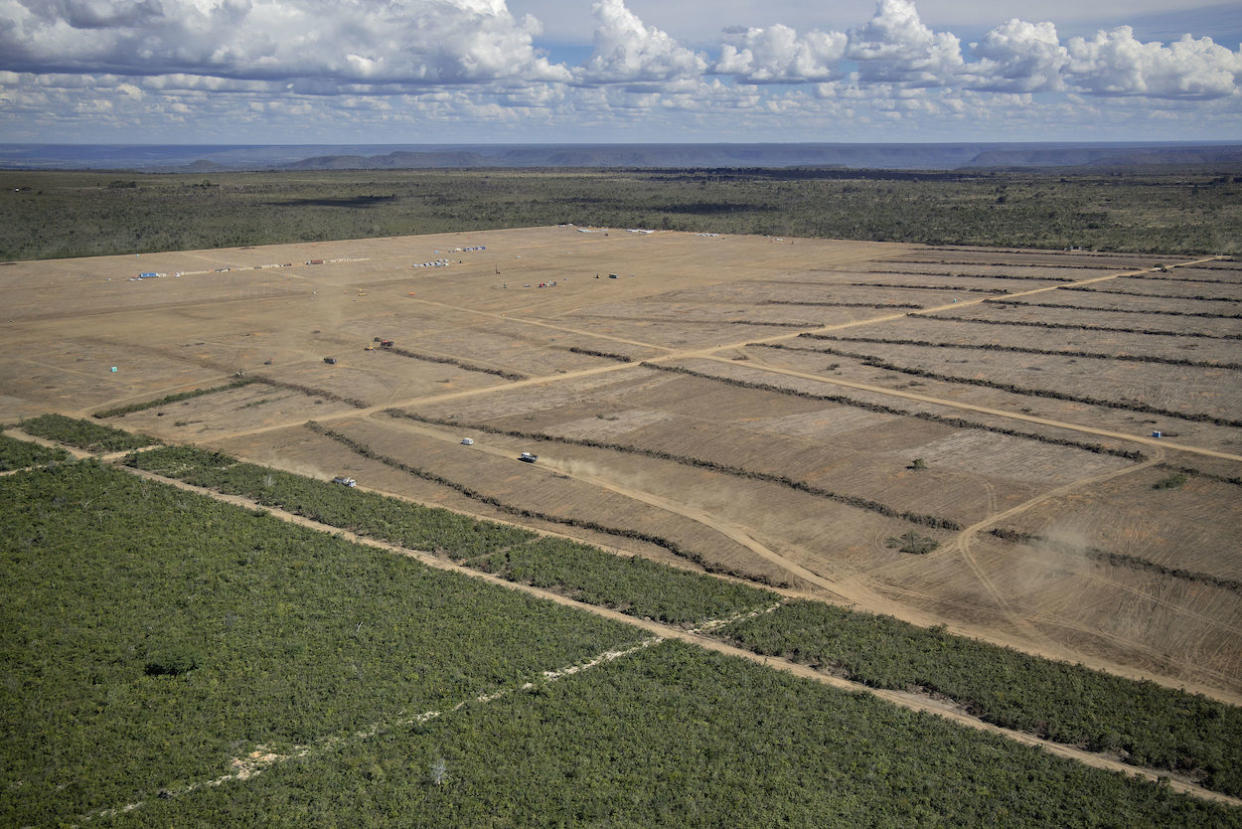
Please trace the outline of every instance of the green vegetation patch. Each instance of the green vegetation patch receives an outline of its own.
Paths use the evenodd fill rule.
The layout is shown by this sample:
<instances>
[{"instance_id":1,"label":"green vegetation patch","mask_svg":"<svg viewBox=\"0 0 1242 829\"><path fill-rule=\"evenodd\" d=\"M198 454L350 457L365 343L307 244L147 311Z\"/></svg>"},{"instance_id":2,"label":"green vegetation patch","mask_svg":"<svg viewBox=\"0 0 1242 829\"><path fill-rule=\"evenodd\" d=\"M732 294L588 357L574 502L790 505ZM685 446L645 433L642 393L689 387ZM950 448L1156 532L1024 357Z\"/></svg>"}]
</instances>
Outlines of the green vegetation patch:
<instances>
[{"instance_id":1,"label":"green vegetation patch","mask_svg":"<svg viewBox=\"0 0 1242 829\"><path fill-rule=\"evenodd\" d=\"M940 543L934 538L920 535L913 531L909 531L899 536L886 539L885 546L889 548L897 548L900 552L920 555L924 555L936 550Z\"/></svg>"},{"instance_id":2,"label":"green vegetation patch","mask_svg":"<svg viewBox=\"0 0 1242 829\"><path fill-rule=\"evenodd\" d=\"M833 670L873 687L918 690L947 696L984 720L1094 751L1119 752L1123 760L1138 765L1179 771L1202 777L1203 786L1231 794L1242 794L1242 709L1152 683L1135 681L950 634L939 628L923 629L889 617L858 613L814 602L797 601L768 614L739 622L721 631L724 637L749 650Z\"/></svg>"},{"instance_id":3,"label":"green vegetation patch","mask_svg":"<svg viewBox=\"0 0 1242 829\"><path fill-rule=\"evenodd\" d=\"M70 457L63 449L46 447L6 435L0 434L0 472L20 469L33 466L65 461Z\"/></svg>"},{"instance_id":4,"label":"green vegetation patch","mask_svg":"<svg viewBox=\"0 0 1242 829\"><path fill-rule=\"evenodd\" d=\"M277 507L319 522L414 549L441 552L458 559L482 555L535 538L534 532L471 518L438 508L431 508L392 498L239 461L226 455L188 447L165 447L127 457L125 464L230 494L244 496L267 506Z\"/></svg>"},{"instance_id":5,"label":"green vegetation patch","mask_svg":"<svg viewBox=\"0 0 1242 829\"><path fill-rule=\"evenodd\" d=\"M127 825L230 824L236 825L424 827L569 826L649 827L1148 826L1242 826L1239 811L1174 794L1165 787L1098 770L861 695L848 694L748 663L668 642L533 689L470 705L415 727L353 742L330 755L274 765L257 777L167 800L156 800L123 818Z\"/></svg>"},{"instance_id":6,"label":"green vegetation patch","mask_svg":"<svg viewBox=\"0 0 1242 829\"><path fill-rule=\"evenodd\" d=\"M141 434L137 434L58 414L46 414L34 418L22 420L19 425L21 429L29 434L97 453L131 450L161 443L157 439Z\"/></svg>"},{"instance_id":7,"label":"green vegetation patch","mask_svg":"<svg viewBox=\"0 0 1242 829\"><path fill-rule=\"evenodd\" d=\"M513 581L559 591L577 600L616 609L631 615L676 624L726 618L776 602L779 597L774 593L700 574L678 570L637 556L623 558L588 545L561 538L544 537L521 546L493 554L470 565Z\"/></svg>"},{"instance_id":8,"label":"green vegetation patch","mask_svg":"<svg viewBox=\"0 0 1242 829\"><path fill-rule=\"evenodd\" d=\"M401 558L89 462L0 477L0 555L6 576L0 584L0 725L6 738L0 751L0 825L64 825L102 808L121 807L233 773L252 755L318 750L377 727L390 727L526 681L643 638L638 631Z\"/></svg>"},{"instance_id":9,"label":"green vegetation patch","mask_svg":"<svg viewBox=\"0 0 1242 829\"><path fill-rule=\"evenodd\" d=\"M537 537L534 533L392 498L239 462L229 456L189 447L166 447L128 457L129 465L224 492L243 496L334 526L412 548L433 550L514 581L552 589L581 601L617 609L635 616L679 623L725 618L776 600L774 593L660 565L641 558L625 559L590 546L565 539Z\"/></svg>"},{"instance_id":10,"label":"green vegetation patch","mask_svg":"<svg viewBox=\"0 0 1242 829\"><path fill-rule=\"evenodd\" d=\"M1186 474L1179 472L1175 473L1162 479L1152 485L1153 489L1161 490L1174 489L1178 489L1185 485L1188 479Z\"/></svg>"},{"instance_id":11,"label":"green vegetation patch","mask_svg":"<svg viewBox=\"0 0 1242 829\"><path fill-rule=\"evenodd\" d=\"M1125 174L1027 171L936 173L912 171L790 170L610 170L390 170L218 173L208 188L194 174L143 174L137 187L112 187L113 174L63 171L0 171L0 192L30 187L27 197L0 201L0 260L53 258L440 233L572 223L721 233L906 242L1177 253L1242 251L1242 183L1206 170L1135 171Z\"/></svg>"},{"instance_id":12,"label":"green vegetation patch","mask_svg":"<svg viewBox=\"0 0 1242 829\"><path fill-rule=\"evenodd\" d=\"M102 419L120 416L127 414L159 407L201 396L227 391L246 386L256 382L256 378L239 378L227 384L208 388L195 389L183 392L168 395L159 399L117 407L94 413L93 417Z\"/></svg>"}]
</instances>

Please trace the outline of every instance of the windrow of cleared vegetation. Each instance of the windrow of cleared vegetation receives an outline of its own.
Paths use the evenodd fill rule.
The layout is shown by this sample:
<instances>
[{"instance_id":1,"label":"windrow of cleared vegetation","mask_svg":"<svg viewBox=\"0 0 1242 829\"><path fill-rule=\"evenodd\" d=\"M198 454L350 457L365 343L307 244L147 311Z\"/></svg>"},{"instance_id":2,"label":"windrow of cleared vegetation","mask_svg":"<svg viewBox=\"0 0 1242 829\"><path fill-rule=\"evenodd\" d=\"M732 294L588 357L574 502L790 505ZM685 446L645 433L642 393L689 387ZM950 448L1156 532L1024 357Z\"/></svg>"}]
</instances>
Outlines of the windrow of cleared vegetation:
<instances>
[{"instance_id":1,"label":"windrow of cleared vegetation","mask_svg":"<svg viewBox=\"0 0 1242 829\"><path fill-rule=\"evenodd\" d=\"M973 429L1055 445L1070 447L1090 452L1139 461L1146 458L1140 451L1116 449L1098 444L1053 437L1039 433L1025 432L971 421L960 418L937 415L930 412L901 409L896 407L862 401L843 395L816 394L773 384L749 381L701 372L681 366L673 366L650 363L642 363L644 367L718 382L728 385L775 393L813 400L819 400L886 414L911 417L956 428Z\"/></svg>"},{"instance_id":2,"label":"windrow of cleared vegetation","mask_svg":"<svg viewBox=\"0 0 1242 829\"><path fill-rule=\"evenodd\" d=\"M846 337L835 335L805 333L799 336L805 339L850 343L904 345L942 349L978 350L1090 359L1111 360L1204 368L1218 368L1230 370L1242 370L1242 363L1164 357L1152 355L1094 352L1078 350L1046 349L990 343L961 343L919 340L906 338ZM765 347L782 348L782 344L761 344Z\"/></svg>"},{"instance_id":3,"label":"windrow of cleared vegetation","mask_svg":"<svg viewBox=\"0 0 1242 829\"><path fill-rule=\"evenodd\" d=\"M1242 581L1224 578L1203 572L1171 567L1133 555L1105 550L1095 547L1086 547L1064 543L1042 535L1003 528L994 528L989 531L995 537L1011 542L1036 545L1065 554L1076 555L1110 565L1211 586L1242 594ZM1184 484L1186 477L1184 473L1177 473L1152 485L1157 489L1177 489Z\"/></svg>"},{"instance_id":4,"label":"windrow of cleared vegetation","mask_svg":"<svg viewBox=\"0 0 1242 829\"><path fill-rule=\"evenodd\" d=\"M397 409L385 410L391 416L428 424L477 431L523 439L600 449L638 455L697 468L706 469L735 477L770 483L889 517L899 518L921 526L952 530L962 530L960 523L947 517L902 511L874 500L858 496L839 493L785 476L717 462L712 460L631 445L590 439L570 438L551 435L545 433L503 429L483 423L465 423L455 420L435 418Z\"/></svg>"},{"instance_id":5,"label":"windrow of cleared vegetation","mask_svg":"<svg viewBox=\"0 0 1242 829\"><path fill-rule=\"evenodd\" d=\"M1047 283L1066 282L1074 281L1074 277L1066 276L1060 277L1036 275L1025 275L998 273L971 273L959 272L955 273L925 270L869 269L865 272L870 275L904 275L933 276L944 279L974 279L1003 280L1034 281Z\"/></svg>"},{"instance_id":6,"label":"windrow of cleared vegetation","mask_svg":"<svg viewBox=\"0 0 1242 829\"><path fill-rule=\"evenodd\" d=\"M234 390L260 381L256 378L245 377L236 379L226 384L205 388L198 388L168 395L157 399L129 404L102 410L93 414L96 419L104 419L122 416L196 398L202 396Z\"/></svg>"},{"instance_id":7,"label":"windrow of cleared vegetation","mask_svg":"<svg viewBox=\"0 0 1242 829\"><path fill-rule=\"evenodd\" d=\"M948 316L929 314L911 313L909 317L921 320L934 320L948 323L1008 326L1051 329L1088 331L1107 333L1119 333L1230 340L1242 339L1242 334L1217 334L1205 332L1181 331L1130 328L1067 323L1055 323L1043 321L1002 320Z\"/></svg>"},{"instance_id":8,"label":"windrow of cleared vegetation","mask_svg":"<svg viewBox=\"0 0 1242 829\"><path fill-rule=\"evenodd\" d=\"M471 372L484 373L508 380L518 380L525 379L526 375L508 371L476 365L456 358L411 351L407 349L396 347L387 347L385 351L404 357L421 361L450 365Z\"/></svg>"},{"instance_id":9,"label":"windrow of cleared vegetation","mask_svg":"<svg viewBox=\"0 0 1242 829\"><path fill-rule=\"evenodd\" d=\"M1166 294L1104 289L1087 286L1060 286L1059 290L1084 292L1084 293L1166 299L1182 301L1196 301L1230 303L1237 303L1242 302L1240 298L1217 296L1170 294Z\"/></svg>"},{"instance_id":10,"label":"windrow of cleared vegetation","mask_svg":"<svg viewBox=\"0 0 1242 829\"><path fill-rule=\"evenodd\" d=\"M986 299L982 302L1008 308L1043 308L1063 310L1085 311L1093 313L1113 313L1168 316L1211 319L1237 320L1242 318L1242 314L1222 314L1210 312L1181 311L1169 309L1155 309L1151 308L1141 309L1118 307L1086 306L1058 303L1045 303L1005 299Z\"/></svg>"},{"instance_id":11,"label":"windrow of cleared vegetation","mask_svg":"<svg viewBox=\"0 0 1242 829\"><path fill-rule=\"evenodd\" d=\"M413 476L450 489L470 499L487 505L504 513L527 519L534 519L554 524L588 530L615 537L636 540L662 548L673 555L698 565L708 572L728 575L773 586L788 587L788 583L772 584L766 575L747 573L720 565L701 552L688 549L673 539L631 528L610 526L593 520L559 515L506 503L498 498L427 469L408 464L398 459L380 454L365 444L343 433L332 430L310 421L308 428L347 447L362 457L375 461Z\"/></svg>"},{"instance_id":12,"label":"windrow of cleared vegetation","mask_svg":"<svg viewBox=\"0 0 1242 829\"><path fill-rule=\"evenodd\" d=\"M1067 401L1089 405L1155 415L1195 422L1210 423L1217 426L1242 427L1242 420L1227 418L1200 412L1187 412L1167 409L1138 402L1128 402L1067 393L1054 389L1028 387L976 377L953 375L921 368L903 365L869 354L827 347L809 348L798 348L780 344L768 344L758 343L751 347L758 347L825 354L858 360L866 366L905 375L951 383L976 386L1003 391L1019 395Z\"/></svg>"}]
</instances>

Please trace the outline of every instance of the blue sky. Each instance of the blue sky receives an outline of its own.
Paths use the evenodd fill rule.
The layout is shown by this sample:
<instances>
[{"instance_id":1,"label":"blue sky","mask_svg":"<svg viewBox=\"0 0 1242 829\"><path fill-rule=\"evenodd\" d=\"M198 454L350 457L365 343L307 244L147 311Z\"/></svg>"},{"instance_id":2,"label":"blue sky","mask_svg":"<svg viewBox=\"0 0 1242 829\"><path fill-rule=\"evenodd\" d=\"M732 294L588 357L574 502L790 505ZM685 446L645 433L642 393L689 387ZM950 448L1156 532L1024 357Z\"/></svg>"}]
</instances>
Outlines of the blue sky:
<instances>
[{"instance_id":1,"label":"blue sky","mask_svg":"<svg viewBox=\"0 0 1242 829\"><path fill-rule=\"evenodd\" d=\"M1240 140L1242 132L1242 5L1148 0L1051 0L1037 5L1006 0L844 0L814 4L789 0L596 0L0 0L0 141L94 143L355 143L727 141Z\"/></svg>"}]
</instances>

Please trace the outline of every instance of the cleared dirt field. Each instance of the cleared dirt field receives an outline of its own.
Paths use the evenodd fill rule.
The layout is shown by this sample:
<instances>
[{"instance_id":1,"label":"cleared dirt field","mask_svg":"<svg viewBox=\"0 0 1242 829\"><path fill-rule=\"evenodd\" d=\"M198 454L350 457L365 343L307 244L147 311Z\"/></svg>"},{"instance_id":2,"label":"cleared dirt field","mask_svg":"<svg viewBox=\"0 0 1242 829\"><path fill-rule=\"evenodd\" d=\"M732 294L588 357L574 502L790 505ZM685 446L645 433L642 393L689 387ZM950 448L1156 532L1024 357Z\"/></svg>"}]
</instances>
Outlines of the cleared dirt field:
<instances>
[{"instance_id":1,"label":"cleared dirt field","mask_svg":"<svg viewBox=\"0 0 1242 829\"><path fill-rule=\"evenodd\" d=\"M7 303L0 335L0 417L10 422L47 411L84 415L247 379L257 382L111 417L106 422L318 477L349 474L362 486L696 568L724 570L834 601L1105 668L1230 695L1242 692L1242 598L1235 589L1242 496L1242 382L1242 275L1210 259L1183 268L1174 258L699 235L567 227L24 263L3 269ZM304 424L313 421L393 462L374 460ZM1182 466L1202 470L1175 488L1152 489ZM926 555L901 551L910 535L939 545ZM540 455L533 466L515 459L522 450Z\"/></svg>"}]
</instances>

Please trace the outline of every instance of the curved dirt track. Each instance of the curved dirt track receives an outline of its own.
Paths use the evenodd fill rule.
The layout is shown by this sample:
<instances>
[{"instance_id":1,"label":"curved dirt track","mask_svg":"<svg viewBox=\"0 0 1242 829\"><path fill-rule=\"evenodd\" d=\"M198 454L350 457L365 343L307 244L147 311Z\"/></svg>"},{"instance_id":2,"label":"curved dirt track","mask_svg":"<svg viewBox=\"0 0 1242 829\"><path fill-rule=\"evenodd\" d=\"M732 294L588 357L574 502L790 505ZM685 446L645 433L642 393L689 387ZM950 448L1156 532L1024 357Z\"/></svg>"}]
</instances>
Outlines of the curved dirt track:
<instances>
[{"instance_id":1,"label":"curved dirt track","mask_svg":"<svg viewBox=\"0 0 1242 829\"><path fill-rule=\"evenodd\" d=\"M791 575L835 594L836 590L831 584L812 572L786 559L760 543L743 527L686 504L575 469L572 464L558 463L545 457L539 464L568 477L683 517L702 525L732 540L761 558L780 567ZM412 422L402 422L401 428L447 442L457 443L457 438L432 427ZM514 453L497 447L476 443L472 450L511 460Z\"/></svg>"}]
</instances>

